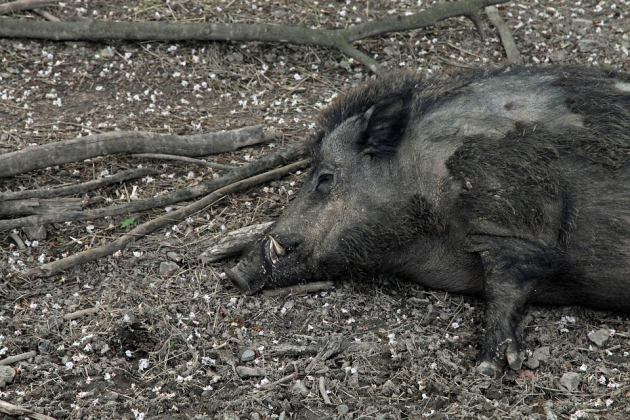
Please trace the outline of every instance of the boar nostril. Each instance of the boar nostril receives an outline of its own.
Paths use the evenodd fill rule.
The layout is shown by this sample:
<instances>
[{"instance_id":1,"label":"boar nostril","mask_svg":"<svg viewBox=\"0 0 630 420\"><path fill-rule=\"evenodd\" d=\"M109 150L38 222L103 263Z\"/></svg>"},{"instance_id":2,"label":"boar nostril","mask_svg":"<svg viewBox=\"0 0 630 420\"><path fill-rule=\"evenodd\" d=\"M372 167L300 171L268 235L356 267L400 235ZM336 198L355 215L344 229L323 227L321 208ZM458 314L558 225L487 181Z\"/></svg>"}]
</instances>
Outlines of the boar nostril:
<instances>
[{"instance_id":1,"label":"boar nostril","mask_svg":"<svg viewBox=\"0 0 630 420\"><path fill-rule=\"evenodd\" d=\"M274 264L279 261L280 257L284 256L286 254L286 250L271 236L269 236L269 256L271 260L272 263Z\"/></svg>"}]
</instances>

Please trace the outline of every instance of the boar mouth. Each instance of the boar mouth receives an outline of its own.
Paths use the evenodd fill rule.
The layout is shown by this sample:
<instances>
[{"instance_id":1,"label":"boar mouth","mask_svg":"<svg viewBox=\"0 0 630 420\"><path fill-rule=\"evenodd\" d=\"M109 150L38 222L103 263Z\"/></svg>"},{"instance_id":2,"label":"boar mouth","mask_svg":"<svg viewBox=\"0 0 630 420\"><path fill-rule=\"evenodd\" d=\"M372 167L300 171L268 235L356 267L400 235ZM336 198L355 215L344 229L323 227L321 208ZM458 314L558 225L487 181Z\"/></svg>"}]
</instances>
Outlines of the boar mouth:
<instances>
[{"instance_id":1,"label":"boar mouth","mask_svg":"<svg viewBox=\"0 0 630 420\"><path fill-rule=\"evenodd\" d=\"M225 269L225 273L235 286L243 293L247 295L254 294L263 287L272 274L273 267L282 257L286 255L286 251L274 237L268 235L268 241L249 253L232 269Z\"/></svg>"}]
</instances>

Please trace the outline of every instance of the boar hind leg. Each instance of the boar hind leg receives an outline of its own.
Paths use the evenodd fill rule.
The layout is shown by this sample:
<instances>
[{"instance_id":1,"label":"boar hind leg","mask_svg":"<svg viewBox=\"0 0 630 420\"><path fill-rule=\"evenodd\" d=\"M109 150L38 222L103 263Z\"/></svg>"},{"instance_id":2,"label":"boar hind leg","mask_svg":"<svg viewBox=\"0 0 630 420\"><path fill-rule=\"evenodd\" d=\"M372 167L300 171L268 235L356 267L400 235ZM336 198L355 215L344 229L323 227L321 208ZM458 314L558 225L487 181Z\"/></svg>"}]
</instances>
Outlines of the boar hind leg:
<instances>
[{"instance_id":1,"label":"boar hind leg","mask_svg":"<svg viewBox=\"0 0 630 420\"><path fill-rule=\"evenodd\" d=\"M556 249L517 238L478 235L472 238L471 248L481 256L484 270L484 291L486 303L486 330L481 353L478 359L477 371L490 376L496 376L501 373L506 364L516 370L520 369L521 360L515 329L521 320L526 306L538 283L554 275L562 265L562 254Z\"/></svg>"}]
</instances>

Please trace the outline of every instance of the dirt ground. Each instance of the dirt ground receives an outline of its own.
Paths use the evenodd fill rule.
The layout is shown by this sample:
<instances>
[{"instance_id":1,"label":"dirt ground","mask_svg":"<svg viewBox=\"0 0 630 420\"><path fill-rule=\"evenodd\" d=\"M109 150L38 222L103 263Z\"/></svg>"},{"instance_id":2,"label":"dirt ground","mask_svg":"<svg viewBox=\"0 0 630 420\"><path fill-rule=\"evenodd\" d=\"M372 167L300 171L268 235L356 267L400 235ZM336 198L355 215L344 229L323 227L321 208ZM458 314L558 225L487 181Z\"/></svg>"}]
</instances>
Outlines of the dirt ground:
<instances>
[{"instance_id":1,"label":"dirt ground","mask_svg":"<svg viewBox=\"0 0 630 420\"><path fill-rule=\"evenodd\" d=\"M213 240L246 225L274 220L299 189L303 172L223 199L186 220L138 240L121 253L45 279L29 279L19 274L27 269L108 242L126 232L119 224L133 215L136 225L170 210L164 209L84 222L50 224L45 239L31 242L22 231L17 231L28 247L20 251L7 231L0 233L0 359L34 350L35 356L10 365L16 374L13 379L0 377L0 400L60 419L324 419L630 419L630 320L627 316L575 307L532 307L521 340L528 357L521 372L507 372L497 380L478 375L473 368L482 337L484 303L471 298L428 290L391 279L365 284L339 280L333 289L313 294L287 297L240 296L222 271L236 260L204 265L197 259ZM365 68L336 51L310 47L259 43L56 42L19 39L0 39L0 153L112 130L143 130L163 133L190 134L261 124L283 130L284 140L207 159L238 166L303 139L315 130L316 114L334 97L371 76ZM625 0L591 1L553 1L523 0L499 8L527 65L583 64L630 71L630 2ZM149 1L75 0L50 10L56 16L127 20L270 22L334 29L396 13L416 12L434 1L359 1L211 0ZM484 14L488 37L482 41L470 21L456 17L432 27L359 42L360 48L390 68L404 67L435 76L466 68L507 64L499 38ZM90 191L89 197L105 197L100 206L127 202L134 187L138 198L148 198L223 174L196 165L118 155L100 157L0 180L1 192L66 185L95 179L140 165L159 169L160 175ZM65 314L97 306L99 313L66 321ZM176 272L160 276L160 265L175 262ZM25 11L23 19L42 19Z\"/></svg>"}]
</instances>

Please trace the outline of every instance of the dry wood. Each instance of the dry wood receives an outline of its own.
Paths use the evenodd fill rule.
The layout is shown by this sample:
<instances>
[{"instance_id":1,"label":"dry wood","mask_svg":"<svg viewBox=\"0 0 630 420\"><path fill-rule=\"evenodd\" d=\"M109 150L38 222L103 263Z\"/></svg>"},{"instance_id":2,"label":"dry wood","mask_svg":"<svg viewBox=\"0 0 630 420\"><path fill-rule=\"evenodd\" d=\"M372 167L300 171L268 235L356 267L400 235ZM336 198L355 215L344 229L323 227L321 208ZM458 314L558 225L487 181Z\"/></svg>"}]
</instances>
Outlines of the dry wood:
<instances>
[{"instance_id":1,"label":"dry wood","mask_svg":"<svg viewBox=\"0 0 630 420\"><path fill-rule=\"evenodd\" d=\"M133 154L132 157L148 159L173 160L185 162L207 167L219 170L231 170L236 168L234 166L224 165L211 162L208 162L204 160L181 156L162 154L148 153L143 154Z\"/></svg>"},{"instance_id":2,"label":"dry wood","mask_svg":"<svg viewBox=\"0 0 630 420\"><path fill-rule=\"evenodd\" d=\"M316 282L310 283L291 286L288 287L270 290L264 290L262 295L269 297L279 297L286 296L291 294L296 295L304 294L316 292L322 290L328 290L334 285L334 281L322 281L320 282Z\"/></svg>"},{"instance_id":3,"label":"dry wood","mask_svg":"<svg viewBox=\"0 0 630 420\"><path fill-rule=\"evenodd\" d=\"M4 359L0 360L0 365L7 365L34 357L37 353L34 351L30 351L25 353L24 353L13 356L8 357Z\"/></svg>"},{"instance_id":4,"label":"dry wood","mask_svg":"<svg viewBox=\"0 0 630 420\"><path fill-rule=\"evenodd\" d=\"M257 389L261 390L267 390L281 384L288 382L297 378L297 373L295 372L291 374L280 379L279 380L262 385Z\"/></svg>"},{"instance_id":5,"label":"dry wood","mask_svg":"<svg viewBox=\"0 0 630 420\"><path fill-rule=\"evenodd\" d=\"M10 237L15 241L17 245L19 250L23 251L26 250L26 247L24 243L20 237L17 232L14 231L10 233Z\"/></svg>"},{"instance_id":6,"label":"dry wood","mask_svg":"<svg viewBox=\"0 0 630 420\"><path fill-rule=\"evenodd\" d=\"M47 20L56 22L60 21L60 19L48 12L44 10L40 9L34 9L33 12L41 16Z\"/></svg>"},{"instance_id":7,"label":"dry wood","mask_svg":"<svg viewBox=\"0 0 630 420\"><path fill-rule=\"evenodd\" d=\"M272 140L279 137L281 133L272 129L266 130L260 125L228 131L179 136L175 135L135 131L119 131L97 134L60 142L47 144L18 151L0 155L0 178L12 176L33 170L66 163L81 161L92 157L118 153L160 153L187 156L191 157L230 152L242 147L249 146ZM4 24L6 19L2 19L0 29ZM17 20L21 23L28 22L24 20Z\"/></svg>"},{"instance_id":8,"label":"dry wood","mask_svg":"<svg viewBox=\"0 0 630 420\"><path fill-rule=\"evenodd\" d=\"M323 400L326 405L332 405L332 403L329 397L328 397L325 385L325 378L326 377L322 376L319 378L318 387Z\"/></svg>"},{"instance_id":9,"label":"dry wood","mask_svg":"<svg viewBox=\"0 0 630 420\"><path fill-rule=\"evenodd\" d=\"M507 0L464 0L457 2L447 2L408 16L395 15L337 30L314 29L306 27L284 25L233 23L176 23L154 22L119 22L90 20L71 22L46 22L5 18L0 26L0 37L40 38L56 40L103 40L120 39L140 41L180 41L184 40L221 41L252 41L290 43L335 48L360 62L376 74L383 74L384 70L377 62L353 46L352 42L370 37L429 26L447 18L465 16L473 22L483 38L483 31L478 15L479 10L485 7L507 2Z\"/></svg>"},{"instance_id":10,"label":"dry wood","mask_svg":"<svg viewBox=\"0 0 630 420\"><path fill-rule=\"evenodd\" d=\"M140 168L120 172L111 176L70 186L47 189L28 190L16 192L8 192L4 193L0 192L0 202L10 200L20 200L32 198L46 198L59 197L85 193L85 192L116 183L123 182L127 180L144 177L150 175L155 175L160 172L151 168Z\"/></svg>"},{"instance_id":11,"label":"dry wood","mask_svg":"<svg viewBox=\"0 0 630 420\"><path fill-rule=\"evenodd\" d=\"M77 311L63 315L63 319L66 320L72 320L77 319L84 316L96 314L100 308L96 307L92 307L90 308L89 308Z\"/></svg>"},{"instance_id":12,"label":"dry wood","mask_svg":"<svg viewBox=\"0 0 630 420\"><path fill-rule=\"evenodd\" d=\"M30 216L14 219L0 220L0 231L27 226L39 226L50 223L69 221L79 221L140 212L154 208L161 208L179 202L193 199L204 195L235 182L252 176L291 160L306 153L308 149L308 143L293 148L269 154L252 163L234 170L223 177L218 179L200 183L192 187L144 200L139 200L126 204L97 209L89 210Z\"/></svg>"},{"instance_id":13,"label":"dry wood","mask_svg":"<svg viewBox=\"0 0 630 420\"><path fill-rule=\"evenodd\" d=\"M176 223L214 203L225 195L239 191L261 183L277 179L289 173L306 167L310 162L309 158L283 167L230 184L217 190L197 201L185 207L152 220L137 227L109 244L78 253L66 258L55 261L32 269L24 274L37 277L50 276L77 265L104 257L123 249L134 240L169 224Z\"/></svg>"},{"instance_id":14,"label":"dry wood","mask_svg":"<svg viewBox=\"0 0 630 420\"><path fill-rule=\"evenodd\" d=\"M44 199L35 199L0 201L0 217L32 215L45 215L49 214L58 215L61 213L81 210L83 201L81 198L66 198Z\"/></svg>"},{"instance_id":15,"label":"dry wood","mask_svg":"<svg viewBox=\"0 0 630 420\"><path fill-rule=\"evenodd\" d=\"M18 11L29 10L45 6L54 6L57 2L50 0L20 0L16 1L0 4L0 15L2 15Z\"/></svg>"},{"instance_id":16,"label":"dry wood","mask_svg":"<svg viewBox=\"0 0 630 420\"><path fill-rule=\"evenodd\" d=\"M199 260L204 263L213 263L229 257L237 255L241 253L259 238L263 233L273 222L265 223L247 226L230 232L226 235L218 240L199 256Z\"/></svg>"},{"instance_id":17,"label":"dry wood","mask_svg":"<svg viewBox=\"0 0 630 420\"><path fill-rule=\"evenodd\" d=\"M42 414L36 412L32 410L19 406L14 405L4 401L0 401L0 412L12 416L25 416L37 420L55 420L55 418Z\"/></svg>"},{"instance_id":18,"label":"dry wood","mask_svg":"<svg viewBox=\"0 0 630 420\"><path fill-rule=\"evenodd\" d=\"M489 19L498 32L505 50L508 61L511 64L522 64L523 62L519 51L514 40L512 33L499 14L497 8L494 6L489 6L484 9Z\"/></svg>"}]
</instances>

